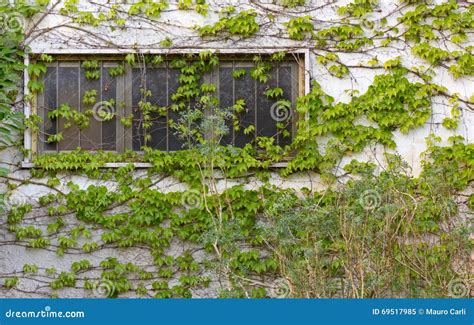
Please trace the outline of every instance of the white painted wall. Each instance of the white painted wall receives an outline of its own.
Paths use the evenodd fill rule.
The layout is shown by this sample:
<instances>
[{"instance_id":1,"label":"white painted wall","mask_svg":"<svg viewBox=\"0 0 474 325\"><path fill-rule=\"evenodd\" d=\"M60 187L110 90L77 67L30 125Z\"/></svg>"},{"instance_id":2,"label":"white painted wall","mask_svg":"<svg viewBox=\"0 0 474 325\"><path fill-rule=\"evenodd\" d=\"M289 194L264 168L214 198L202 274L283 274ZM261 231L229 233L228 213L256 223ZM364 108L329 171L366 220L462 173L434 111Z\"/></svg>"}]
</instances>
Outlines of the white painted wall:
<instances>
[{"instance_id":1,"label":"white painted wall","mask_svg":"<svg viewBox=\"0 0 474 325\"><path fill-rule=\"evenodd\" d=\"M350 76L340 79L332 76L316 59L316 55L324 55L328 52L315 49L310 41L299 42L291 40L286 33L286 28L282 24L292 18L304 15L310 15L317 21L316 30L330 26L340 17L335 13L337 6L351 1L309 1L314 6L324 6L322 9L299 13L297 8L280 11L281 7L273 5L271 0L263 1L208 1L211 5L206 18L192 10L184 11L178 9L172 0L168 9L163 12L158 20L140 18L126 20L126 29L112 31L106 27L92 29L85 26L77 26L71 23L71 19L59 14L60 4L47 16L43 18L29 38L28 43L32 53L63 53L72 54L85 53L89 54L131 52L138 50L143 53L162 53L180 51L190 51L190 49L219 49L226 52L259 51L273 52L281 49L306 50L310 53L308 75L309 79L318 81L324 90L338 101L350 101L347 90L357 90L363 94L372 82L375 75L385 72L381 70L351 68ZM469 142L474 142L474 111L463 109L461 122L457 131L446 130L441 124L444 117L449 116L450 106L440 104L447 102L440 97L434 99L432 120L425 127L413 130L406 134L396 133L395 140L398 146L398 151L413 167L414 175L419 173L420 153L426 149L425 138L432 132L445 139L455 134L460 134ZM256 37L246 40L240 40L234 37L228 40L202 40L194 30L194 26L214 23L218 18L218 10L228 5L233 5L239 10L254 9L258 14L259 21L262 26ZM338 53L342 62L354 66L364 63L376 56L381 62L401 56L403 65L410 67L423 65L429 67L428 63L414 57L406 44L393 42L389 47L372 49L360 54ZM447 87L450 93L459 93L460 98L467 99L474 93L474 78L455 78L444 69L435 69L437 73L432 81ZM80 7L93 13L106 12L110 6L109 1L101 0L96 2L80 1ZM368 15L367 20L374 20L396 9L399 4L395 1L381 0L378 12ZM174 41L171 49L162 48L158 43L167 37ZM270 24L270 14L278 24ZM466 45L473 45L474 41L471 37ZM388 24L397 22L393 19L389 20ZM125 9L130 5L122 5ZM358 159L365 155L357 155Z\"/></svg>"},{"instance_id":2,"label":"white painted wall","mask_svg":"<svg viewBox=\"0 0 474 325\"><path fill-rule=\"evenodd\" d=\"M218 49L231 52L251 51L306 50L310 53L308 64L308 77L319 82L324 90L338 101L350 101L347 90L357 90L364 93L372 82L375 75L385 71L352 68L350 76L340 79L331 76L323 66L317 63L316 56L327 54L323 51L314 49L310 42L296 42L289 39L282 23L301 15L296 8L278 12L282 8L272 5L272 1L226 1L208 1L211 5L208 16L204 17L191 10L185 13L176 9L176 4L172 3L159 20L152 21L148 19L138 18L126 21L126 29L112 31L104 26L90 33L91 27L73 25L70 18L62 16L58 10L63 6L51 4L52 12L44 17L39 16L29 23L28 27L38 24L32 31L27 42L31 53L72 54L122 53L139 51L143 53L165 53L171 50L160 47L159 42L169 36L173 41L172 51L191 49ZM471 144L474 140L474 111L462 109L462 120L457 131L446 130L440 123L449 113L450 107L442 104L444 100L437 97L433 104L433 117L425 127L411 131L407 134L395 133L397 151L412 166L414 176L420 172L420 154L426 149L425 138L432 132L446 140L449 136L460 134ZM203 42L192 27L216 21L219 9L230 4L235 5L238 11L251 8L257 11L262 27L257 36L247 40L229 39L207 40ZM32 251L17 245L3 245L0 251L0 274L19 271L24 263L35 263L43 267L55 266L59 270L68 270L71 261L85 258L79 254L58 258L53 251ZM361 54L339 54L343 62L350 65L356 65L377 56L380 62L400 56L405 66L429 65L410 55L410 48L405 44L393 43L390 47L373 49ZM318 175L311 173L300 173L284 179L274 173L271 182L279 187L300 189L304 187L319 191L324 186ZM438 69L434 81L448 88L450 93L459 93L460 98L469 98L474 92L474 78L455 79L445 70ZM317 20L316 29L330 26L338 17L335 11L336 5L329 2L312 0L313 6L326 5L323 9L304 12ZM34 200L46 193L47 188L37 184L29 184L12 191L11 200L16 203ZM383 147L368 148L362 153L345 158L343 164L354 158L383 161ZM147 264L149 260L140 250L120 251L106 252L116 254L122 259ZM106 11L111 4L106 0L86 1L80 0L81 7L95 13ZM84 177L62 175L61 180L63 190L67 191L65 185L71 179L84 188L94 182ZM0 152L0 161L17 164L23 159L20 152ZM371 19L395 9L399 4L395 1L381 0L380 11L372 15ZM171 178L160 183L159 187L164 191L177 191L184 186ZM44 211L36 208L34 213L27 222L37 225L39 221L44 222ZM12 235L6 231L4 215L1 221L0 241L13 241ZM45 291L39 281L27 281L21 284L26 291L38 286L38 293ZM10 177L19 179L29 179L29 171L17 169ZM210 290L195 294L199 296L215 296L217 283L213 283ZM18 291L5 292L2 288L1 296L30 296ZM81 296L85 293L67 289L61 296ZM259 186L259 182L253 178L245 180L249 188ZM105 256L105 252L92 256L93 261L99 261ZM175 254L184 248L179 245L172 248ZM277 24L271 24L269 15L273 15ZM219 188L231 185L222 183ZM338 1L339 5L350 1ZM474 40L471 35L470 44L474 44ZM5 189L5 185L0 185L0 190ZM39 184L47 180L37 180Z\"/></svg>"}]
</instances>

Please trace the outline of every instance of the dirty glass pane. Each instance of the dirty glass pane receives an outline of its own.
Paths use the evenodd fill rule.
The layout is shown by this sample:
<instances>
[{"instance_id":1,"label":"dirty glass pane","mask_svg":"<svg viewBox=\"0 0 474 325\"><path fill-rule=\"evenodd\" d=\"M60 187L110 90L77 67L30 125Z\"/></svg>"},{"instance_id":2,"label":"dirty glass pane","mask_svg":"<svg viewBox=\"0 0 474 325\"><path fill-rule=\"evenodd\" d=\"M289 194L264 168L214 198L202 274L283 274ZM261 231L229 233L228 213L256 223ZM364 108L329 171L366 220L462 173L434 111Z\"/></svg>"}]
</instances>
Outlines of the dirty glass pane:
<instances>
[{"instance_id":1,"label":"dirty glass pane","mask_svg":"<svg viewBox=\"0 0 474 325\"><path fill-rule=\"evenodd\" d=\"M273 68L269 73L269 80L265 83L257 82L257 92L258 96L257 105L257 124L256 126L257 136L262 136L271 137L276 136L277 131L276 124L277 122L273 119L271 111L275 106L276 100L268 98L265 94L267 90L272 88L277 87L277 69Z\"/></svg>"},{"instance_id":2,"label":"dirty glass pane","mask_svg":"<svg viewBox=\"0 0 474 325\"><path fill-rule=\"evenodd\" d=\"M170 105L172 102L171 97L177 90L179 86L179 77L180 73L178 70L169 68L168 73L168 98ZM169 128L168 137L168 151L176 151L182 149L182 143L175 133L175 131L171 128ZM168 109L168 120L174 121L178 121L179 117L178 113Z\"/></svg>"},{"instance_id":3,"label":"dirty glass pane","mask_svg":"<svg viewBox=\"0 0 474 325\"><path fill-rule=\"evenodd\" d=\"M279 68L279 76L278 80L279 82L278 86L283 89L283 99L291 101L292 95L293 85L297 85L297 80L293 79L297 77L292 74L292 70L290 66L283 66ZM292 127L293 107L288 107L288 109L285 109L279 116L281 120L280 123L284 125L283 129L278 129L278 144L282 146L290 144L291 140L291 136L287 137L284 137L282 130L286 130L291 135Z\"/></svg>"},{"instance_id":4,"label":"dirty glass pane","mask_svg":"<svg viewBox=\"0 0 474 325\"><path fill-rule=\"evenodd\" d=\"M97 108L101 101L101 94L100 79L90 79L86 78L86 74L87 70L81 67L80 70L80 111L84 113L89 110L91 110L95 107ZM80 144L81 148L88 150L97 150L101 149L101 122L95 118L96 114L95 114L89 118L89 127L81 131ZM90 104L84 102L84 97L88 91L90 94L92 91L96 91L95 102Z\"/></svg>"},{"instance_id":5,"label":"dirty glass pane","mask_svg":"<svg viewBox=\"0 0 474 325\"><path fill-rule=\"evenodd\" d=\"M79 107L79 67L59 67L58 84L58 105L67 104L72 108L77 110ZM58 144L59 150L73 150L79 146L79 128L71 121L66 121L60 117L59 122L59 131L63 133L63 139ZM70 123L71 124L67 129L66 126Z\"/></svg>"},{"instance_id":6,"label":"dirty glass pane","mask_svg":"<svg viewBox=\"0 0 474 325\"><path fill-rule=\"evenodd\" d=\"M243 147L246 144L254 140L255 136L254 132L248 134L244 134L244 129L251 125L255 125L255 107L256 103L255 92L256 82L250 75L252 68L244 68L246 71L245 75L244 75L239 78L235 79L235 100L244 99L246 104L246 110L237 115L240 122L240 130L235 132L235 140L234 144L239 147Z\"/></svg>"},{"instance_id":7,"label":"dirty glass pane","mask_svg":"<svg viewBox=\"0 0 474 325\"><path fill-rule=\"evenodd\" d=\"M142 149L141 148L144 144L144 131L142 125L142 120L141 113L139 107L139 103L142 99L142 95L140 89L145 87L145 76L139 68L133 68L132 71L132 114L133 112L132 140L133 150L137 151Z\"/></svg>"},{"instance_id":8,"label":"dirty glass pane","mask_svg":"<svg viewBox=\"0 0 474 325\"><path fill-rule=\"evenodd\" d=\"M167 104L167 73L166 68L147 68L146 80L147 90L151 91L151 96L147 99L158 111L151 113L151 116L153 124L151 128L147 129L147 131L151 136L151 140L148 145L154 149L167 150L167 123L166 110L161 110L158 108L164 108Z\"/></svg>"},{"instance_id":9,"label":"dirty glass pane","mask_svg":"<svg viewBox=\"0 0 474 325\"><path fill-rule=\"evenodd\" d=\"M230 107L234 105L233 76L232 78L233 67L224 67L219 69L219 101L220 107L224 109ZM232 121L230 120L225 123L229 129L228 134L223 137L221 141L221 145L226 145L233 144L233 132Z\"/></svg>"},{"instance_id":10,"label":"dirty glass pane","mask_svg":"<svg viewBox=\"0 0 474 325\"><path fill-rule=\"evenodd\" d=\"M48 119L48 113L53 110L57 107L57 67L48 67L44 79L44 106L43 108L44 132L45 133L40 139L43 145L43 150L57 150L57 143L48 143L47 140L49 136L57 133L57 119Z\"/></svg>"},{"instance_id":11,"label":"dirty glass pane","mask_svg":"<svg viewBox=\"0 0 474 325\"><path fill-rule=\"evenodd\" d=\"M120 103L117 102L117 77L111 77L109 73L109 69L103 66L102 65L101 82L101 101L111 102L112 98L116 103L107 107L111 110L111 113L115 113L118 109ZM113 119L104 121L102 123L102 134L101 138L102 142L102 150L110 150L112 151L116 150L117 136L117 118L114 117Z\"/></svg>"}]
</instances>

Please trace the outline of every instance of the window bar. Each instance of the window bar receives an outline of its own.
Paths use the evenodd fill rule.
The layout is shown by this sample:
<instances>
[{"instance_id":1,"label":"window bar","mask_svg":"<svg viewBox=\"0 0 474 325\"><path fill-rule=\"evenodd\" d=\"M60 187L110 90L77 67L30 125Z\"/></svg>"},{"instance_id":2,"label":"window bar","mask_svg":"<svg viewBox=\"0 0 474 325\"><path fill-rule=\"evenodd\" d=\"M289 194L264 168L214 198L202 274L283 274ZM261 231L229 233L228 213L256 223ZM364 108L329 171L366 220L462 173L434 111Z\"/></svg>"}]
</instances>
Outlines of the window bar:
<instances>
[{"instance_id":1,"label":"window bar","mask_svg":"<svg viewBox=\"0 0 474 325\"><path fill-rule=\"evenodd\" d=\"M31 158L32 142L32 132L30 128L26 128L24 135L24 140L25 148L29 151L25 158L25 162L30 162ZM27 69L24 69L24 92L25 96L29 96L29 90L28 86L29 80L29 74ZM30 101L25 101L24 104L24 110L25 118L29 118L31 114L31 106ZM29 66L29 56L27 52L25 55L24 62L25 66Z\"/></svg>"},{"instance_id":2,"label":"window bar","mask_svg":"<svg viewBox=\"0 0 474 325\"><path fill-rule=\"evenodd\" d=\"M234 106L236 101L235 88L235 78L233 78L233 73L235 70L235 60L233 60L232 63L232 88L233 86L232 92L233 98L232 102L234 103ZM235 136L234 121L232 120L231 122L230 129L232 133L231 144L234 145L235 145Z\"/></svg>"},{"instance_id":3,"label":"window bar","mask_svg":"<svg viewBox=\"0 0 474 325\"><path fill-rule=\"evenodd\" d=\"M148 100L147 95L148 88L147 87L148 68L145 60L143 60L144 78L144 91L142 96L142 100L145 104ZM140 123L143 129L143 141L142 146L148 146L147 139L148 132L150 131L149 128L146 128L142 125L144 125L144 119L143 112L139 106L139 108L141 112L141 116L140 114L141 119Z\"/></svg>"},{"instance_id":4,"label":"window bar","mask_svg":"<svg viewBox=\"0 0 474 325\"><path fill-rule=\"evenodd\" d=\"M255 141L258 135L257 133L258 131L257 123L258 105L258 82L255 78L254 83L254 140L254 145L256 148L256 144ZM256 65L255 62L253 67L255 70L256 66Z\"/></svg>"},{"instance_id":5,"label":"window bar","mask_svg":"<svg viewBox=\"0 0 474 325\"><path fill-rule=\"evenodd\" d=\"M78 111L82 113L82 109L81 90L81 71L82 61L79 60L78 73L77 75L78 79L78 103L78 108L77 106ZM82 130L78 129L78 146L81 147L82 147ZM74 109L74 107L71 108Z\"/></svg>"},{"instance_id":6,"label":"window bar","mask_svg":"<svg viewBox=\"0 0 474 325\"><path fill-rule=\"evenodd\" d=\"M166 81L165 79L166 85L166 108L167 106L166 113L166 126L165 124L166 132L166 152L169 152L169 111L170 107L169 90L169 77L170 79L169 70L169 65L167 61L165 61Z\"/></svg>"},{"instance_id":7,"label":"window bar","mask_svg":"<svg viewBox=\"0 0 474 325\"><path fill-rule=\"evenodd\" d=\"M280 87L280 81L279 77L280 65L277 61L276 64L276 87ZM275 140L277 145L281 144L280 143L280 134L278 128L278 122L276 121L274 121L276 126L276 130L275 128L276 133L275 135L276 139ZM272 105L274 105L273 103Z\"/></svg>"},{"instance_id":8,"label":"window bar","mask_svg":"<svg viewBox=\"0 0 474 325\"><path fill-rule=\"evenodd\" d=\"M100 62L99 71L100 71L99 78L99 87L100 95L99 93L101 105L103 105L102 101L104 100L103 91L103 72L104 74L103 67L103 60L98 61ZM104 149L103 136L103 122L101 121L99 121L100 125L99 130L99 142L97 147L101 149Z\"/></svg>"},{"instance_id":9,"label":"window bar","mask_svg":"<svg viewBox=\"0 0 474 325\"><path fill-rule=\"evenodd\" d=\"M139 62L140 76L140 86L139 90L140 94L140 100L137 104L137 110L139 119L138 128L137 133L138 131L138 137L139 147L138 149L141 153L142 147L146 144L147 130L143 126L144 119L142 109L140 106L140 101L144 104L147 100L146 94L147 90L147 67L145 62Z\"/></svg>"},{"instance_id":10,"label":"window bar","mask_svg":"<svg viewBox=\"0 0 474 325\"><path fill-rule=\"evenodd\" d=\"M57 106L52 109L56 109L58 108L59 98L59 69L60 65L58 60L56 63L56 105ZM55 118L55 125L56 125L55 129L56 135L59 131L59 118ZM55 142L56 151L59 152L59 143L57 142ZM48 141L48 137L46 140Z\"/></svg>"}]
</instances>

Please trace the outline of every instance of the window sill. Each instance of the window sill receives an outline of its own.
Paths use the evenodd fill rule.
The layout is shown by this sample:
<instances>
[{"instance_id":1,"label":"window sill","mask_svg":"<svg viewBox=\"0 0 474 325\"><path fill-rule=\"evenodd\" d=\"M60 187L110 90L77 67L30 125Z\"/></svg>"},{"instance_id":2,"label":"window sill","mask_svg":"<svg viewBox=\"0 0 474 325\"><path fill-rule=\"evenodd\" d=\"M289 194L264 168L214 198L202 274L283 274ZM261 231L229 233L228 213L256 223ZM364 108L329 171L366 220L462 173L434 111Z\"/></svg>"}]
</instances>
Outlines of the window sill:
<instances>
[{"instance_id":1,"label":"window sill","mask_svg":"<svg viewBox=\"0 0 474 325\"><path fill-rule=\"evenodd\" d=\"M117 168L124 167L130 164L130 163L106 163L100 168ZM147 163L135 162L137 163L132 163L134 167L140 169L149 168L153 167L151 163ZM36 167L34 163L22 161L20 167L23 169L31 169ZM288 162L283 161L281 162L275 163L271 165L270 164L270 168L286 168L288 164Z\"/></svg>"}]
</instances>

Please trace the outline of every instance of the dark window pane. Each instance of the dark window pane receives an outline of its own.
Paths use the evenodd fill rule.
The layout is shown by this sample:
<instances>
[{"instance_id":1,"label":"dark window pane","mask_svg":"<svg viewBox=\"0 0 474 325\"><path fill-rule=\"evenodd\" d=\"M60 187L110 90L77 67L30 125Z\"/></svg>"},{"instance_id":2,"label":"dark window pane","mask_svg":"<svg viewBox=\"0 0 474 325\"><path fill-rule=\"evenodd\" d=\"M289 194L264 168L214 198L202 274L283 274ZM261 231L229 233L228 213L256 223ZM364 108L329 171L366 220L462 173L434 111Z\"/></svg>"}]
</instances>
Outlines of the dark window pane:
<instances>
[{"instance_id":1,"label":"dark window pane","mask_svg":"<svg viewBox=\"0 0 474 325\"><path fill-rule=\"evenodd\" d=\"M142 99L142 94L140 89L145 87L145 76L143 71L138 68L132 69L132 103L133 119L132 142L133 150L137 151L142 149L141 148L144 144L144 131L142 125L142 121L141 113L139 107L139 103Z\"/></svg>"},{"instance_id":2,"label":"dark window pane","mask_svg":"<svg viewBox=\"0 0 474 325\"><path fill-rule=\"evenodd\" d=\"M176 92L179 86L179 79L180 71L175 69L168 69L168 102L170 106L172 103L171 96ZM168 151L176 151L182 149L182 143L175 133L175 129L169 128L168 135ZM179 113L175 112L168 108L168 120L177 122L179 118Z\"/></svg>"},{"instance_id":3,"label":"dark window pane","mask_svg":"<svg viewBox=\"0 0 474 325\"><path fill-rule=\"evenodd\" d=\"M101 82L101 100L110 102L112 99L115 101L115 105L107 106L112 112L116 112L120 104L117 100L117 84L116 77L111 77L108 71L109 69L103 66L102 65ZM102 150L116 150L117 134L116 128L118 122L116 116L113 119L102 122Z\"/></svg>"},{"instance_id":4,"label":"dark window pane","mask_svg":"<svg viewBox=\"0 0 474 325\"><path fill-rule=\"evenodd\" d=\"M167 104L167 72L165 68L147 68L146 79L147 90L151 91L151 96L148 100L151 104L157 107L165 107ZM167 151L167 121L166 112L162 113L158 112L152 112L151 116L153 124L151 128L147 129L147 132L152 136L149 145L151 148Z\"/></svg>"},{"instance_id":5,"label":"dark window pane","mask_svg":"<svg viewBox=\"0 0 474 325\"><path fill-rule=\"evenodd\" d=\"M57 150L57 143L48 143L47 141L49 136L57 133L57 119L48 119L48 113L53 110L57 108L57 67L48 67L45 75L44 82L44 105L43 110L44 130L45 134L42 138L43 146L43 150Z\"/></svg>"},{"instance_id":6,"label":"dark window pane","mask_svg":"<svg viewBox=\"0 0 474 325\"><path fill-rule=\"evenodd\" d=\"M235 100L244 99L246 104L246 110L238 115L238 118L240 122L240 127L239 131L235 132L235 145L242 148L246 144L254 140L254 133L244 134L244 129L251 125L255 125L255 106L256 102L255 95L255 89L256 83L254 79L250 75L252 68L245 68L246 72L245 75L239 78L235 79Z\"/></svg>"},{"instance_id":7,"label":"dark window pane","mask_svg":"<svg viewBox=\"0 0 474 325\"><path fill-rule=\"evenodd\" d=\"M58 105L67 104L73 109L79 109L79 67L59 67L58 84L59 82ZM63 140L60 141L58 145L60 150L73 150L79 146L79 130L73 121L66 121L60 117L59 122L59 131L63 133ZM69 128L65 128L66 122L71 124Z\"/></svg>"},{"instance_id":8,"label":"dark window pane","mask_svg":"<svg viewBox=\"0 0 474 325\"><path fill-rule=\"evenodd\" d=\"M293 80L294 77L290 66L284 66L279 68L279 84L278 86L283 89L283 99L291 101L292 97L292 86L297 84L298 80ZM282 118L287 116L288 118L279 122L284 125L284 129L279 129L278 140L278 144L282 146L290 144L291 140L291 136L290 137L283 137L283 130L287 131L291 134L292 130L293 108L287 108L290 110L281 115Z\"/></svg>"},{"instance_id":9,"label":"dark window pane","mask_svg":"<svg viewBox=\"0 0 474 325\"><path fill-rule=\"evenodd\" d=\"M101 93L100 88L100 79L87 79L86 74L87 70L81 67L80 70L80 103L81 107L80 111L84 113L88 110L92 110L95 106L96 109L100 104L101 99L100 97ZM95 118L96 114L95 114L89 118L89 127L81 131L80 139L81 138L80 144L81 148L88 150L97 150L101 149L101 122ZM90 92L94 90L96 91L96 99L95 103L89 104L85 104L83 101L86 92Z\"/></svg>"},{"instance_id":10,"label":"dark window pane","mask_svg":"<svg viewBox=\"0 0 474 325\"><path fill-rule=\"evenodd\" d=\"M232 77L233 67L225 67L219 69L219 103L220 107L224 109L233 106L234 102L233 75ZM233 132L232 121L227 121L226 124L229 129L229 133L222 138L221 144L226 145L233 144Z\"/></svg>"},{"instance_id":11,"label":"dark window pane","mask_svg":"<svg viewBox=\"0 0 474 325\"><path fill-rule=\"evenodd\" d=\"M270 76L268 81L264 83L257 82L258 99L257 104L257 123L256 128L257 132L257 136L264 136L271 137L276 135L277 131L276 125L276 121L272 117L271 111L273 106L276 102L276 100L268 98L265 94L266 91L277 86L277 72L274 67L269 74Z\"/></svg>"}]
</instances>

